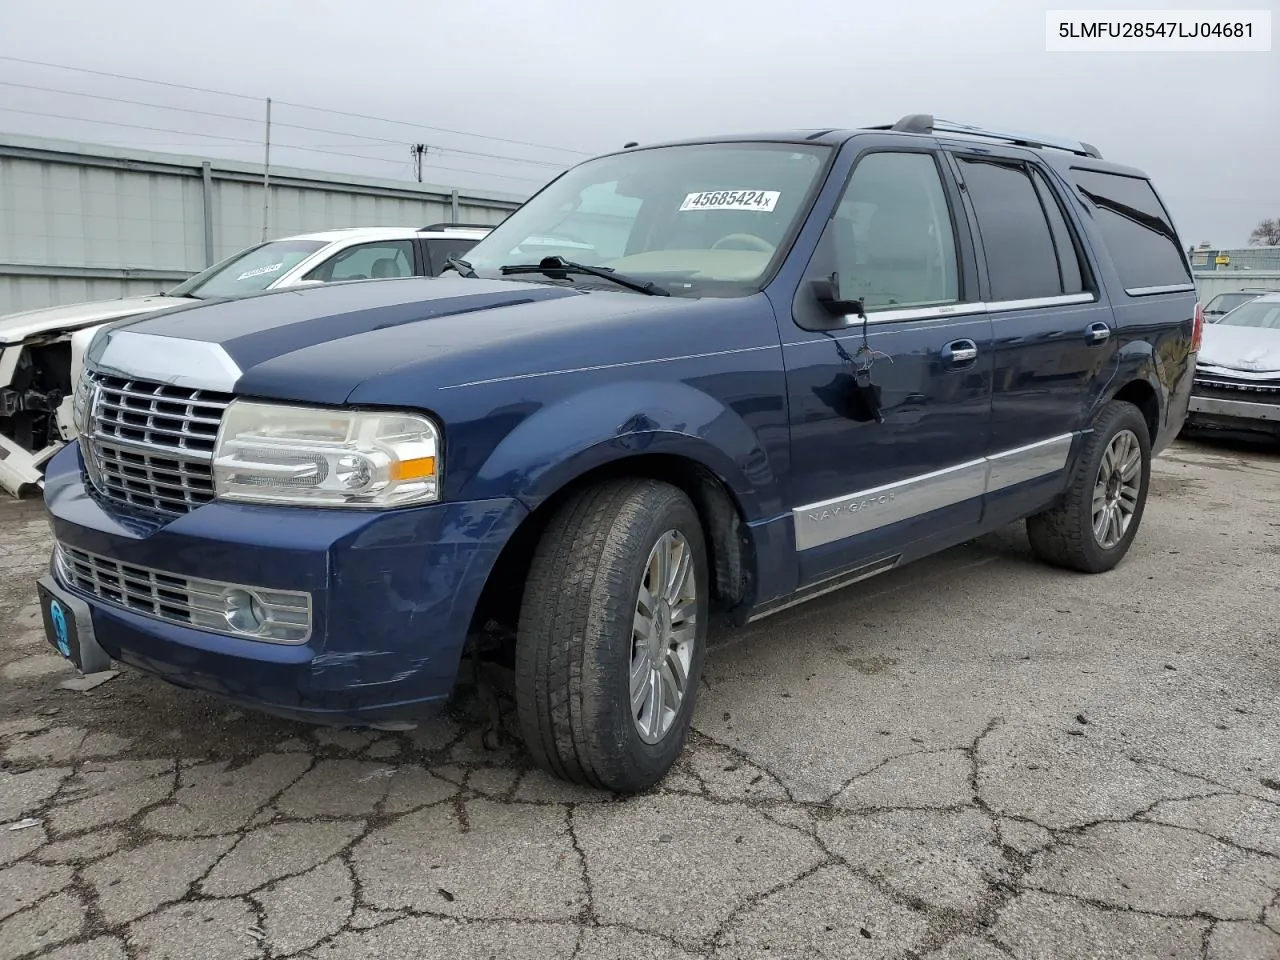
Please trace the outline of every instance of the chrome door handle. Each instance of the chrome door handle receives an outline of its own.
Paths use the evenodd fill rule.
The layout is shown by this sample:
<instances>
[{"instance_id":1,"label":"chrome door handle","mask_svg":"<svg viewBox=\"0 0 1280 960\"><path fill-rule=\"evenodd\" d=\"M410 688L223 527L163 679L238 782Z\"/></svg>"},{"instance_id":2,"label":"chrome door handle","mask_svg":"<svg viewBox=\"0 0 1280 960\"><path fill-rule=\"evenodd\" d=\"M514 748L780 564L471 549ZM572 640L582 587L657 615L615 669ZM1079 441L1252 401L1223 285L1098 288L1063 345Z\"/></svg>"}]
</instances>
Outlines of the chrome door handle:
<instances>
[{"instance_id":1,"label":"chrome door handle","mask_svg":"<svg viewBox=\"0 0 1280 960\"><path fill-rule=\"evenodd\" d=\"M943 359L952 364L959 364L968 363L976 359L978 351L975 343L970 340L958 340L950 343L943 349Z\"/></svg>"},{"instance_id":2,"label":"chrome door handle","mask_svg":"<svg viewBox=\"0 0 1280 960\"><path fill-rule=\"evenodd\" d=\"M1097 322L1090 325L1086 331L1086 340L1091 345L1098 345L1104 343L1109 339L1111 331L1107 324L1101 322Z\"/></svg>"}]
</instances>

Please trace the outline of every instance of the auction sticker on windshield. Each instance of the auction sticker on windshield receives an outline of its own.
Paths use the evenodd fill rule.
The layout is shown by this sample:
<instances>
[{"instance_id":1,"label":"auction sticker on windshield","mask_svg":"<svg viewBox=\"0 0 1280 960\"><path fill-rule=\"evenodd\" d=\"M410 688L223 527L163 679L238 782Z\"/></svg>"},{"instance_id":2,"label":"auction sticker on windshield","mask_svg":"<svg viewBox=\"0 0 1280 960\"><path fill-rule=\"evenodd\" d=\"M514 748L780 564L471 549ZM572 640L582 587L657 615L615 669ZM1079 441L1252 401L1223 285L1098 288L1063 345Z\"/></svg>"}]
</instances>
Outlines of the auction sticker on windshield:
<instances>
[{"instance_id":1,"label":"auction sticker on windshield","mask_svg":"<svg viewBox=\"0 0 1280 960\"><path fill-rule=\"evenodd\" d=\"M679 208L680 212L694 210L726 210L772 212L780 197L780 191L762 190L725 190L723 191L705 191L689 193Z\"/></svg>"},{"instance_id":2,"label":"auction sticker on windshield","mask_svg":"<svg viewBox=\"0 0 1280 960\"><path fill-rule=\"evenodd\" d=\"M283 267L283 262L273 264L246 271L242 273L237 277L237 281L247 279L266 274L277 272Z\"/></svg>"}]
</instances>

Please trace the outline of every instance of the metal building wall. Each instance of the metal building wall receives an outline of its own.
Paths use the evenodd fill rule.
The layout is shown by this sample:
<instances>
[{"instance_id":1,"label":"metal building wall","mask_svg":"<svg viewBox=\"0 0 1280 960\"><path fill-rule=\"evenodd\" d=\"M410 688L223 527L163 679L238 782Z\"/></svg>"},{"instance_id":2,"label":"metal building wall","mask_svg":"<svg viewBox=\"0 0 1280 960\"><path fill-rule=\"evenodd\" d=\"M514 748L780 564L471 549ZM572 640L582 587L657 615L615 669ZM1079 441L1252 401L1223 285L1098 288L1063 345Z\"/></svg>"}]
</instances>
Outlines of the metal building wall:
<instances>
[{"instance_id":1,"label":"metal building wall","mask_svg":"<svg viewBox=\"0 0 1280 960\"><path fill-rule=\"evenodd\" d=\"M1194 279L1200 301L1205 304L1214 296L1221 293L1262 289L1270 291L1280 291L1280 270L1269 270L1203 271L1197 270L1194 274Z\"/></svg>"},{"instance_id":2,"label":"metal building wall","mask_svg":"<svg viewBox=\"0 0 1280 960\"><path fill-rule=\"evenodd\" d=\"M157 292L262 238L263 168L259 165L121 149L67 141L0 135L0 315L39 307ZM513 195L274 167L270 170L270 238L346 226L420 226L439 221L497 223L524 199Z\"/></svg>"}]
</instances>

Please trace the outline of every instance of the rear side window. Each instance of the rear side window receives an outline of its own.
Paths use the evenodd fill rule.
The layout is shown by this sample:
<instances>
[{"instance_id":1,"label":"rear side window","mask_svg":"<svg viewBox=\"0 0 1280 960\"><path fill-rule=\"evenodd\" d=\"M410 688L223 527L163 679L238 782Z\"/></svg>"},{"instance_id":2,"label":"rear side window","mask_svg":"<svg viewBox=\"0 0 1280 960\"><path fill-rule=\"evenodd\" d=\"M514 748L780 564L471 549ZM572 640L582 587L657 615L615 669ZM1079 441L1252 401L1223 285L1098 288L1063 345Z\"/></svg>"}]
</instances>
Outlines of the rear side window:
<instances>
[{"instance_id":1,"label":"rear side window","mask_svg":"<svg viewBox=\"0 0 1280 960\"><path fill-rule=\"evenodd\" d=\"M1083 291L1081 266L1071 232L1053 193L1041 175L1020 162L958 157L966 188L973 204L986 260L993 301L1036 299Z\"/></svg>"},{"instance_id":2,"label":"rear side window","mask_svg":"<svg viewBox=\"0 0 1280 960\"><path fill-rule=\"evenodd\" d=\"M464 258L465 253L478 241L473 239L458 237L429 238L423 242L428 258L428 268L430 275L439 275L444 268L446 260L450 257Z\"/></svg>"},{"instance_id":3,"label":"rear side window","mask_svg":"<svg viewBox=\"0 0 1280 960\"><path fill-rule=\"evenodd\" d=\"M1085 272L1082 267L1078 247L1056 194L1040 171L1032 169L1032 178L1049 223L1059 265L1062 293L1069 294L1085 292Z\"/></svg>"},{"instance_id":4,"label":"rear side window","mask_svg":"<svg viewBox=\"0 0 1280 960\"><path fill-rule=\"evenodd\" d=\"M1166 212L1148 181L1141 178L1072 168L1072 178L1080 192L1093 207L1101 235L1117 268L1122 285L1131 293L1147 288L1191 284L1192 280L1178 237Z\"/></svg>"}]
</instances>

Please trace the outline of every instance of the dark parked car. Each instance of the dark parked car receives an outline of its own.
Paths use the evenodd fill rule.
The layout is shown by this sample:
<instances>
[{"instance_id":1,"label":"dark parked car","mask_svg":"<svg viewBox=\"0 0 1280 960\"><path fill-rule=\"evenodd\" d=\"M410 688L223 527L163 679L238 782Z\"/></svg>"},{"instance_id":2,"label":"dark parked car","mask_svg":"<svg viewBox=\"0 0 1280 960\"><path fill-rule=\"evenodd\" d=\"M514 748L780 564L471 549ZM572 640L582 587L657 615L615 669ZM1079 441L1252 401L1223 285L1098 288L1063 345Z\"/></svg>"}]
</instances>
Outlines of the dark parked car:
<instances>
[{"instance_id":1,"label":"dark parked car","mask_svg":"<svg viewBox=\"0 0 1280 960\"><path fill-rule=\"evenodd\" d=\"M450 697L468 643L510 671L527 750L557 776L626 792L658 781L681 751L696 699L710 622L743 624L1025 518L1032 548L1050 564L1100 574L1123 559L1142 522L1151 459L1177 434L1185 416L1202 321L1184 248L1148 178L1084 144L950 126L914 115L884 127L718 138L622 150L578 165L547 185L441 277L330 285L175 309L111 326L93 340L74 404L81 437L50 462L44 493L57 544L41 593L49 641L88 671L112 658L170 681L284 715L342 724L420 717Z\"/></svg>"}]
</instances>

